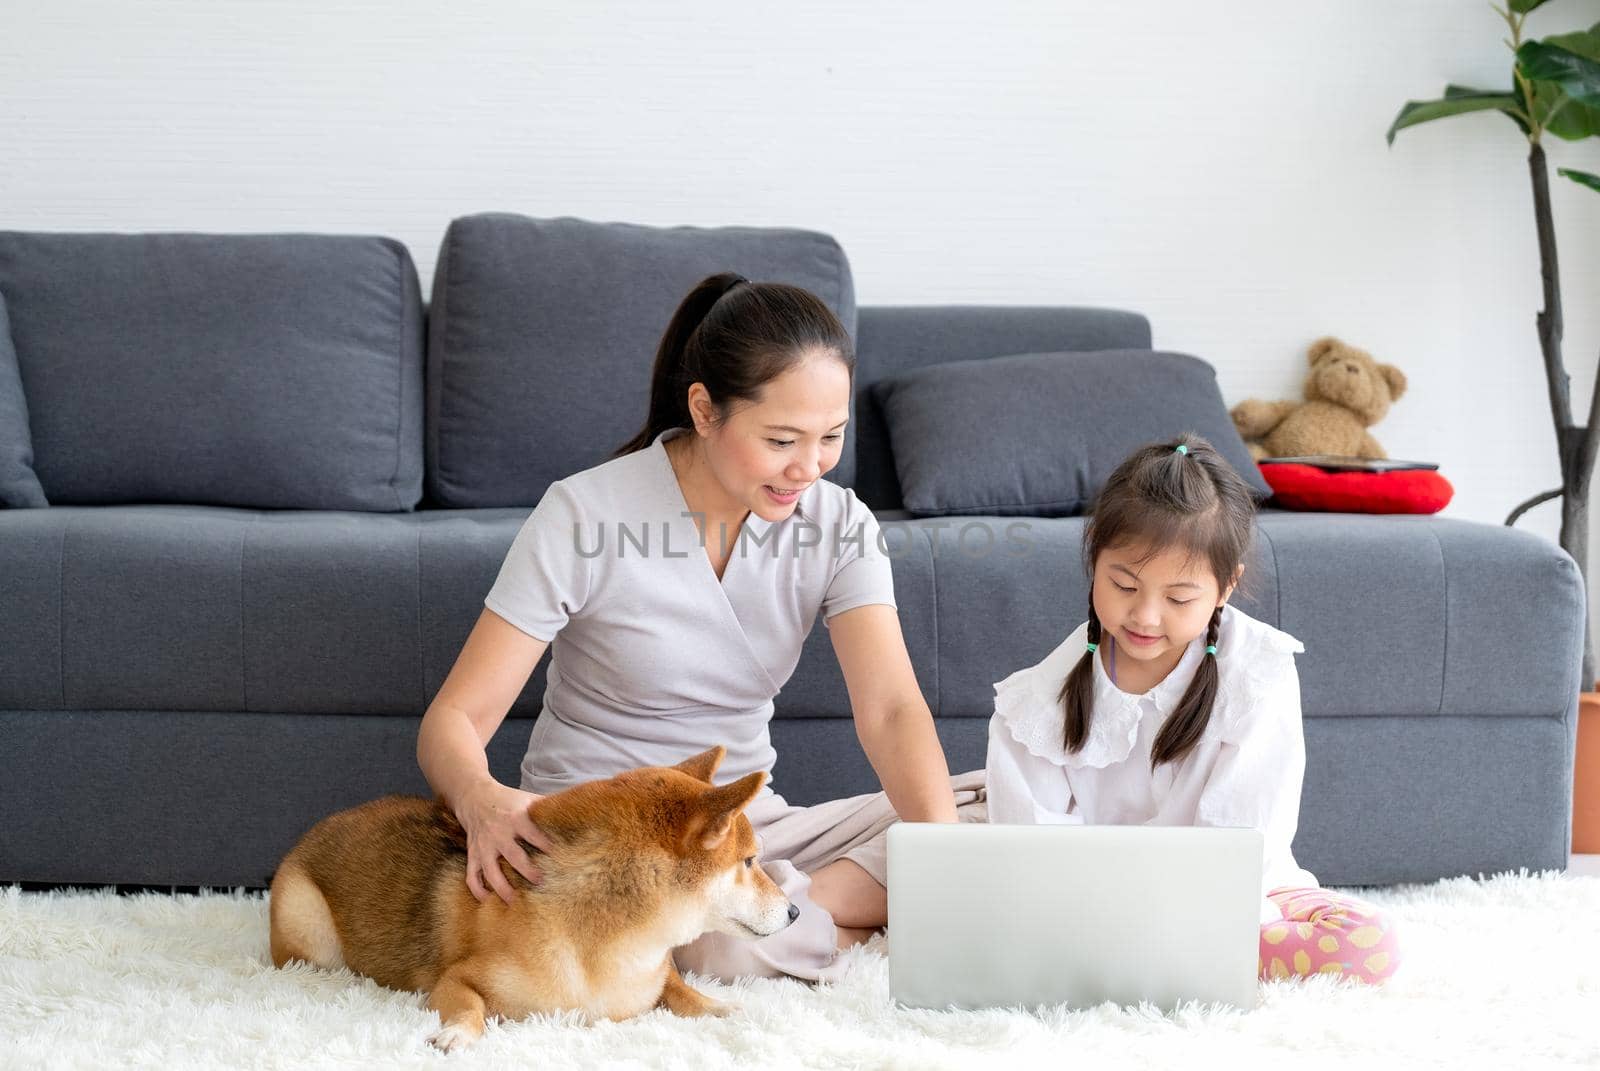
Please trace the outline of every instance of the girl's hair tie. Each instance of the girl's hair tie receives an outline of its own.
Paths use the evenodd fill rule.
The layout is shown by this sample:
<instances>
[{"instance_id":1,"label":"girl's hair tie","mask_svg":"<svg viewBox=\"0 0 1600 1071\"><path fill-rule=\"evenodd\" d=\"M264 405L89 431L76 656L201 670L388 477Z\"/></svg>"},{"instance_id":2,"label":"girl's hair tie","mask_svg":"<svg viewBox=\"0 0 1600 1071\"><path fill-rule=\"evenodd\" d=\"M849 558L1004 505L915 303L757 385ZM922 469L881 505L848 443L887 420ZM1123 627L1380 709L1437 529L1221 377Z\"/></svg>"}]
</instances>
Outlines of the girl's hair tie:
<instances>
[{"instance_id":1,"label":"girl's hair tie","mask_svg":"<svg viewBox=\"0 0 1600 1071\"><path fill-rule=\"evenodd\" d=\"M1174 448L1177 452L1186 456L1189 452L1189 447L1185 444L1180 444Z\"/></svg>"},{"instance_id":2,"label":"girl's hair tie","mask_svg":"<svg viewBox=\"0 0 1600 1071\"><path fill-rule=\"evenodd\" d=\"M1214 645L1209 645L1205 648L1206 654L1215 656L1218 648Z\"/></svg>"},{"instance_id":3,"label":"girl's hair tie","mask_svg":"<svg viewBox=\"0 0 1600 1071\"><path fill-rule=\"evenodd\" d=\"M1087 652L1092 653L1096 652L1098 645L1092 641L1087 644Z\"/></svg>"}]
</instances>

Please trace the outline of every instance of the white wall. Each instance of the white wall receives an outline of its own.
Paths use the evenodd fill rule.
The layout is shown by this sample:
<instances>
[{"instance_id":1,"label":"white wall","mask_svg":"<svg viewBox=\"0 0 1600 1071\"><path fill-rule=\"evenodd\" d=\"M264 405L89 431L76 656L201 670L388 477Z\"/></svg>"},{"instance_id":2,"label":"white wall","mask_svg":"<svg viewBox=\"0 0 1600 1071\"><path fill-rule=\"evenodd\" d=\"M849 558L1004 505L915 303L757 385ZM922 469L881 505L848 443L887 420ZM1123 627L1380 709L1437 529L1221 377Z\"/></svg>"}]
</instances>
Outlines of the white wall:
<instances>
[{"instance_id":1,"label":"white wall","mask_svg":"<svg viewBox=\"0 0 1600 1071\"><path fill-rule=\"evenodd\" d=\"M1554 442L1533 322L1540 287L1523 140L1507 119L1488 113L1409 130L1388 150L1382 136L1403 100L1436 97L1448 81L1498 88L1509 83L1503 25L1486 4L1466 0L1057 3L514 3L109 2L0 0L0 226L39 229L330 231L391 234L409 244L428 285L440 234L451 216L488 209L654 223L801 225L833 232L851 255L861 302L1107 303L1146 311L1160 346L1198 353L1216 364L1226 398L1297 396L1307 343L1334 332L1405 369L1412 391L1375 431L1392 455L1440 460L1458 495L1446 515L1498 523L1515 503L1558 482ZM1585 411L1600 345L1600 196L1553 177L1575 395ZM1563 0L1535 14L1531 34L1562 32L1600 19L1600 3ZM1551 162L1600 172L1600 142L1555 143ZM1558 509L1550 503L1522 523L1554 538Z\"/></svg>"}]
</instances>

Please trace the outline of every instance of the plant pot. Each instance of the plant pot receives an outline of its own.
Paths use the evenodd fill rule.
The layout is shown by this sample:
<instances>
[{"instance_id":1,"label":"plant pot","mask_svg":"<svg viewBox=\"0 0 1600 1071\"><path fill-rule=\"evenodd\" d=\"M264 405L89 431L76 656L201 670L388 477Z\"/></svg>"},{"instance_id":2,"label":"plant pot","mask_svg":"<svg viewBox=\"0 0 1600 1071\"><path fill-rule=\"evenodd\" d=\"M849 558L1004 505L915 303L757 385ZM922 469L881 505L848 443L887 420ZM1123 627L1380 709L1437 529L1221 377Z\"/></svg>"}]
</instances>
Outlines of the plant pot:
<instances>
[{"instance_id":1,"label":"plant pot","mask_svg":"<svg viewBox=\"0 0 1600 1071\"><path fill-rule=\"evenodd\" d=\"M1580 695L1579 722L1577 736L1573 798L1573 834L1572 851L1576 854L1600 854L1600 691Z\"/></svg>"}]
</instances>

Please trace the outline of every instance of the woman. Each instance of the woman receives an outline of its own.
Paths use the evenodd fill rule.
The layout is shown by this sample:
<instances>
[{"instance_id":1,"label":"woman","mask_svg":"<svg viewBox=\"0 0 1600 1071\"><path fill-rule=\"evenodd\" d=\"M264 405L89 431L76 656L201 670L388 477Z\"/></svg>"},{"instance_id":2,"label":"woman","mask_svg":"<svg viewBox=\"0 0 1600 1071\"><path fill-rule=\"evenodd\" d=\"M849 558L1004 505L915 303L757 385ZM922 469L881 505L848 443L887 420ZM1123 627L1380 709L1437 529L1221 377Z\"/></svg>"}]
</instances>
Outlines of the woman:
<instances>
[{"instance_id":1,"label":"woman","mask_svg":"<svg viewBox=\"0 0 1600 1071\"><path fill-rule=\"evenodd\" d=\"M773 698L794 669L817 614L823 613L847 687L859 739L886 792L801 809L767 790L746 811L764 843L764 865L802 912L793 927L756 943L710 934L677 952L680 968L725 977L753 974L824 978L838 950L865 940L887 920L884 832L895 820L956 822L958 803L976 804L982 771L953 782L906 650L894 604L891 572L872 513L850 492L820 479L839 461L855 366L849 337L830 309L806 290L723 273L696 285L671 318L656 355L648 414L641 431L610 461L553 484L519 532L465 647L422 721L417 756L430 785L452 806L469 836L467 883L476 897L512 897L500 859L535 883L539 876L519 842L547 844L526 813L538 796L637 766L671 764L717 743L728 747L719 782L773 767L768 731ZM548 646L553 650L545 701L522 764L519 790L498 783L488 773L485 747Z\"/></svg>"}]
</instances>

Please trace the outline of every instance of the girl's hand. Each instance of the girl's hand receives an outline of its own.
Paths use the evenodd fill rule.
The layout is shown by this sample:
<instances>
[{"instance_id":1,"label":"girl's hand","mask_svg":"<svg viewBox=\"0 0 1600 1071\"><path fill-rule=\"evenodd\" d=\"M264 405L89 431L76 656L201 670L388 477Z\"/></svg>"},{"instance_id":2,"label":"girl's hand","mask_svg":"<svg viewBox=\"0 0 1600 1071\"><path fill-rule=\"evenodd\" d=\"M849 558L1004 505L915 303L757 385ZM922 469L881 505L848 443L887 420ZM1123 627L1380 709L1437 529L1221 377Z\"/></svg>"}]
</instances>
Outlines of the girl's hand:
<instances>
[{"instance_id":1,"label":"girl's hand","mask_svg":"<svg viewBox=\"0 0 1600 1071\"><path fill-rule=\"evenodd\" d=\"M541 884L542 875L525 850L524 843L542 851L550 850L551 842L529 817L529 806L543 797L506 786L486 777L462 795L456 806L457 817L467 834L468 852L466 879L469 890L479 902L487 901L491 889L509 904L513 899L513 891L500 865L502 858L533 885Z\"/></svg>"}]
</instances>

